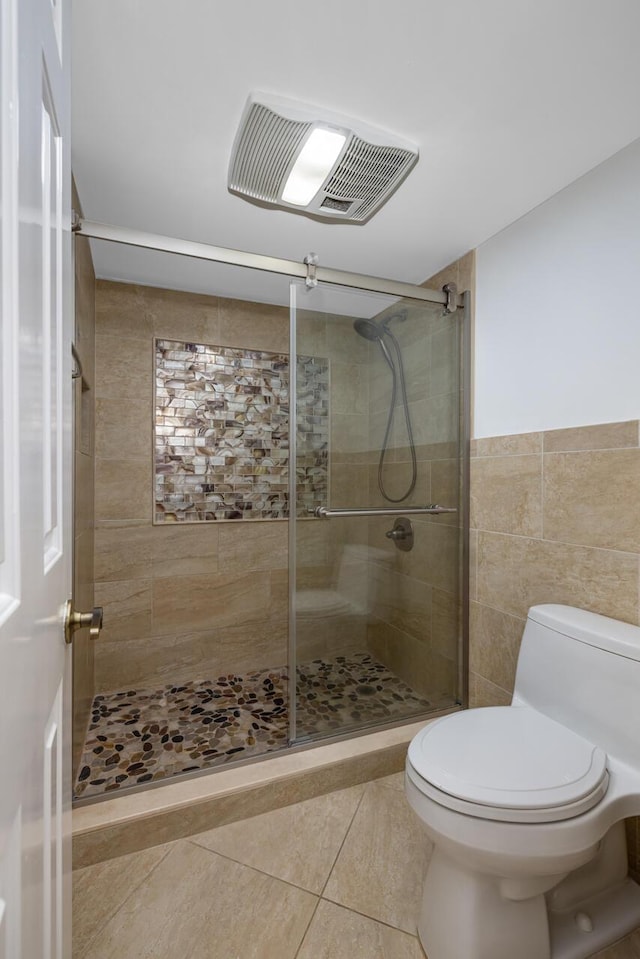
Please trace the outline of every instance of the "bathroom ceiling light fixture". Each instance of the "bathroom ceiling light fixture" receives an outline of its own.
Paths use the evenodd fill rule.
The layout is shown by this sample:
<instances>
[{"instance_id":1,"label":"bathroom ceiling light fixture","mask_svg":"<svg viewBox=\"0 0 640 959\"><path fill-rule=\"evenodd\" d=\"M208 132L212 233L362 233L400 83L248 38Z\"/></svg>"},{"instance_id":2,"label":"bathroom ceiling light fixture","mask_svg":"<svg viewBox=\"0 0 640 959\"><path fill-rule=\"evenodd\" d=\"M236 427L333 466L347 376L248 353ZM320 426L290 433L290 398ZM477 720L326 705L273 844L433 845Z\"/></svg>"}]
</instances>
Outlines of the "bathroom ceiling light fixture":
<instances>
[{"instance_id":1,"label":"bathroom ceiling light fixture","mask_svg":"<svg viewBox=\"0 0 640 959\"><path fill-rule=\"evenodd\" d=\"M350 222L364 222L372 216L397 188L418 160L419 149L408 141L355 120L294 101L261 93L254 93L249 96L234 143L229 168L228 189L247 199L301 213Z\"/></svg>"},{"instance_id":2,"label":"bathroom ceiling light fixture","mask_svg":"<svg viewBox=\"0 0 640 959\"><path fill-rule=\"evenodd\" d=\"M295 161L282 192L282 198L285 202L306 207L311 201L327 178L343 148L346 138L344 134L321 127L316 127L311 132Z\"/></svg>"}]
</instances>

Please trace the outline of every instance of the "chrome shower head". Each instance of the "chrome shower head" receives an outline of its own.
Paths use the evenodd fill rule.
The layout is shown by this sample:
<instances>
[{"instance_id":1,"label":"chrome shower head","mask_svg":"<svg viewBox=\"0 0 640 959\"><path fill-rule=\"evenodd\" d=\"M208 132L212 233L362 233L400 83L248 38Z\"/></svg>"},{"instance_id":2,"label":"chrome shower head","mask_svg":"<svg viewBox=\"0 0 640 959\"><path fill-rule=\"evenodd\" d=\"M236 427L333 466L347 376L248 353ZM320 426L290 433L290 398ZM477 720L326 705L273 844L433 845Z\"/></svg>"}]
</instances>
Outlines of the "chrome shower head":
<instances>
[{"instance_id":1,"label":"chrome shower head","mask_svg":"<svg viewBox=\"0 0 640 959\"><path fill-rule=\"evenodd\" d=\"M386 331L373 321L366 319L356 319L353 324L355 331L359 335L372 342L378 342L381 350L385 359L393 372L394 370L394 364L384 339Z\"/></svg>"},{"instance_id":2,"label":"chrome shower head","mask_svg":"<svg viewBox=\"0 0 640 959\"><path fill-rule=\"evenodd\" d=\"M355 331L361 336L373 342L380 340L383 335L383 331L381 329L374 321L366 319L356 319L353 324Z\"/></svg>"}]
</instances>

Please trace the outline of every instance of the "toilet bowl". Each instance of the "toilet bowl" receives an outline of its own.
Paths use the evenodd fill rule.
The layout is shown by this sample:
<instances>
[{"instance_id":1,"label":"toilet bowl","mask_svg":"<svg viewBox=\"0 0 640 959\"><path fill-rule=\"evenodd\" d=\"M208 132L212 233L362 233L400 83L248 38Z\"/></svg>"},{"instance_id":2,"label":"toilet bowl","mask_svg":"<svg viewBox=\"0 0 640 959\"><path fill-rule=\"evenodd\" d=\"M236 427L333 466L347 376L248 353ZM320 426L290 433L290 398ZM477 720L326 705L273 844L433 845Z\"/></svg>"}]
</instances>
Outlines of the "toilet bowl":
<instances>
[{"instance_id":1,"label":"toilet bowl","mask_svg":"<svg viewBox=\"0 0 640 959\"><path fill-rule=\"evenodd\" d=\"M424 727L410 745L406 763L405 794L435 846L425 881L418 931L430 959L586 959L640 925L640 888L628 877L624 818L640 814L640 628L570 607L550 605L530 609L519 657L512 706L470 710L441 718Z\"/></svg>"}]
</instances>

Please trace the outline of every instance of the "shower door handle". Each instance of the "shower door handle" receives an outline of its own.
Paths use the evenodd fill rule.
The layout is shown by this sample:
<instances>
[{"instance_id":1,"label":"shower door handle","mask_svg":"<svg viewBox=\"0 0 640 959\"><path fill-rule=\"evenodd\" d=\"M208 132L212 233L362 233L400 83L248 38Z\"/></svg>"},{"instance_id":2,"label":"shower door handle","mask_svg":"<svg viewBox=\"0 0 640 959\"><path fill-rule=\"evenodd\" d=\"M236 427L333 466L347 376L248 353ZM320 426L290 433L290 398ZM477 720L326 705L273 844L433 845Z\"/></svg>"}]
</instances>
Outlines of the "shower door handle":
<instances>
[{"instance_id":1,"label":"shower door handle","mask_svg":"<svg viewBox=\"0 0 640 959\"><path fill-rule=\"evenodd\" d=\"M309 512L317 518L328 519L335 517L387 516L402 516L420 514L438 515L445 513L457 513L457 508L442 507L436 504L431 504L423 507L395 508L373 508L333 509L323 506L309 509Z\"/></svg>"}]
</instances>

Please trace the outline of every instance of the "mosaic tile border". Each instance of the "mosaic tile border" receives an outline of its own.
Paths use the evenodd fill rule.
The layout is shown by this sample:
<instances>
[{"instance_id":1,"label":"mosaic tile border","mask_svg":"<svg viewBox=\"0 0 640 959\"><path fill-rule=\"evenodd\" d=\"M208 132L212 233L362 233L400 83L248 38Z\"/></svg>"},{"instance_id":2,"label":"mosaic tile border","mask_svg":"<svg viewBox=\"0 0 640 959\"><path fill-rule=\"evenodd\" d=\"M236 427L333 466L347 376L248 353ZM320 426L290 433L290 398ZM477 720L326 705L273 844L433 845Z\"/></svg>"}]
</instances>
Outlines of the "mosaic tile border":
<instances>
[{"instance_id":1,"label":"mosaic tile border","mask_svg":"<svg viewBox=\"0 0 640 959\"><path fill-rule=\"evenodd\" d=\"M101 694L94 698L88 731L75 788L75 798L104 795L126 786L153 782L190 771L205 769L286 747L288 731L287 670L282 668L221 676L214 680L192 681L178 685ZM367 653L354 653L327 661L319 659L299 667L297 722L300 735L337 732L345 728L422 714L434 707Z\"/></svg>"},{"instance_id":2,"label":"mosaic tile border","mask_svg":"<svg viewBox=\"0 0 640 959\"><path fill-rule=\"evenodd\" d=\"M288 517L289 429L289 354L218 346L163 339L155 339L155 496L154 523L257 519L282 519ZM325 358L298 356L297 375L304 387L299 393L297 481L300 503L311 509L326 502L328 478L329 415L329 361Z\"/></svg>"}]
</instances>

